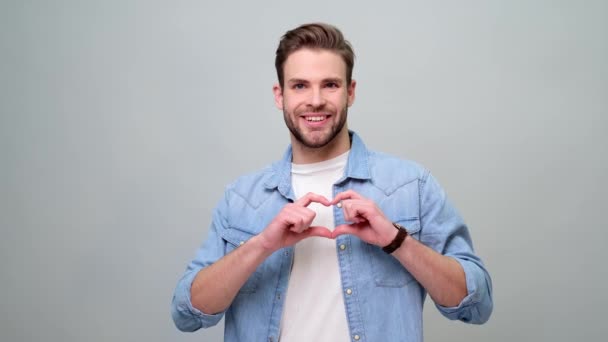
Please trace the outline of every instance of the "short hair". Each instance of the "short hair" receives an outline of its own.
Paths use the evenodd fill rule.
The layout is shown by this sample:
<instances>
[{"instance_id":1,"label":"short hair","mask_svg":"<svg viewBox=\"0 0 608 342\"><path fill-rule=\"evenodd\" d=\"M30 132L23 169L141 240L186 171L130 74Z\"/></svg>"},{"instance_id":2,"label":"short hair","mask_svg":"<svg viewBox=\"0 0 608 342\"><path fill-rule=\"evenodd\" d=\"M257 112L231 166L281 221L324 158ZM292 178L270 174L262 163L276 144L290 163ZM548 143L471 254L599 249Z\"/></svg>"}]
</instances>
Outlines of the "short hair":
<instances>
[{"instance_id":1,"label":"short hair","mask_svg":"<svg viewBox=\"0 0 608 342\"><path fill-rule=\"evenodd\" d=\"M340 30L334 26L323 23L312 23L302 25L285 33L280 40L279 45L276 51L275 65L279 82L282 88L284 82L284 72L283 67L289 55L303 48L331 50L341 56L346 65L346 80L348 85L350 85L352 77L355 55L351 45L344 37Z\"/></svg>"}]
</instances>

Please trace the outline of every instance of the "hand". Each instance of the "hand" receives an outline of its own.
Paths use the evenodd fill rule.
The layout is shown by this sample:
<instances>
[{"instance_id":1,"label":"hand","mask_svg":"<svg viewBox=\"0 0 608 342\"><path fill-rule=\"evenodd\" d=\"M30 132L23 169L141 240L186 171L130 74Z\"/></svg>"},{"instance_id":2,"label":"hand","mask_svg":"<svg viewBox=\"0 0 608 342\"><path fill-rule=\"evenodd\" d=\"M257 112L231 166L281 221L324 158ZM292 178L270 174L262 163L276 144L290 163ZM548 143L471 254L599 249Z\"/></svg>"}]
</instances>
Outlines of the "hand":
<instances>
[{"instance_id":1,"label":"hand","mask_svg":"<svg viewBox=\"0 0 608 342\"><path fill-rule=\"evenodd\" d=\"M384 247L392 242L398 232L395 228L390 220L388 220L374 202L360 195L354 191L348 190L337 195L330 204L335 205L341 202L345 220L354 223L340 225L336 227L332 233L333 238L345 234L351 234L356 236L366 242L380 247Z\"/></svg>"},{"instance_id":2,"label":"hand","mask_svg":"<svg viewBox=\"0 0 608 342\"><path fill-rule=\"evenodd\" d=\"M308 193L293 203L287 204L264 230L258 237L266 250L275 251L281 248L293 245L305 238L316 236L328 238L333 238L331 232L328 228L319 226L310 226L316 215L316 212L306 207L313 202L328 206L332 203L323 196L312 193Z\"/></svg>"}]
</instances>

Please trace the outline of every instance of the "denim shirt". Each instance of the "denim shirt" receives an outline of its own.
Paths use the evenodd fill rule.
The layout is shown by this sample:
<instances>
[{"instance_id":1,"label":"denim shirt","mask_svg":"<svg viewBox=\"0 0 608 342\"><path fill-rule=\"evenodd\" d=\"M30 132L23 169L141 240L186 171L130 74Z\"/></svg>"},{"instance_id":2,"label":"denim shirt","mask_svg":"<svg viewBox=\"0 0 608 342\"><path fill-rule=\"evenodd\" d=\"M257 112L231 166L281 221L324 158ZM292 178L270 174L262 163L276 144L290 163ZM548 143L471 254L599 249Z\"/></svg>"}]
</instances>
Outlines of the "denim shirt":
<instances>
[{"instance_id":1,"label":"denim shirt","mask_svg":"<svg viewBox=\"0 0 608 342\"><path fill-rule=\"evenodd\" d=\"M193 331L215 325L225 316L225 341L260 341L277 342L284 301L290 275L294 248L290 247L278 250L265 260L248 279L226 311L214 314L204 313L192 306L190 295L191 284L197 273L261 232L286 204L295 200L291 184L291 168L292 152L290 146L282 159L259 172L242 177L227 187L223 198L215 209L208 237L178 283L172 300L172 316L177 327L183 331ZM482 261L475 255L468 229L459 215L448 201L445 192L429 172L415 163L368 150L356 133L350 132L352 143L344 176L333 185L333 195L351 189L374 201L389 219L406 227L409 235L436 251L457 260L464 269L468 294L457 307L435 306L446 318L479 324L488 320L493 307L491 279ZM381 248L367 243L350 234L336 238L336 243L346 314L352 341L422 341L422 311L427 292L397 259L383 252ZM336 226L345 222L342 210L334 205L333 210Z\"/></svg>"}]
</instances>

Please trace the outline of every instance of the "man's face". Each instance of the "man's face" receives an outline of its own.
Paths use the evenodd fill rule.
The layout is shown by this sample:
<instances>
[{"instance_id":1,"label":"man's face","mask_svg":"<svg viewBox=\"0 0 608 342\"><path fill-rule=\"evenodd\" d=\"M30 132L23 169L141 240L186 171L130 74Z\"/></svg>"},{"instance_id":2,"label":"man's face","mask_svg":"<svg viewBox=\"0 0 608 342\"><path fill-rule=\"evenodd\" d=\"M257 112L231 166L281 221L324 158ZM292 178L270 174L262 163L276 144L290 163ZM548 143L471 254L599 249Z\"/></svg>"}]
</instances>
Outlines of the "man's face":
<instances>
[{"instance_id":1,"label":"man's face","mask_svg":"<svg viewBox=\"0 0 608 342\"><path fill-rule=\"evenodd\" d=\"M345 127L348 107L354 102L355 80L348 86L346 82L346 66L342 58L337 54L328 50L321 50L301 49L289 55L283 67L284 83L282 88L278 84L274 86L275 102L276 106L283 111L285 122L296 142L308 148L320 148L325 146L333 140Z\"/></svg>"}]
</instances>

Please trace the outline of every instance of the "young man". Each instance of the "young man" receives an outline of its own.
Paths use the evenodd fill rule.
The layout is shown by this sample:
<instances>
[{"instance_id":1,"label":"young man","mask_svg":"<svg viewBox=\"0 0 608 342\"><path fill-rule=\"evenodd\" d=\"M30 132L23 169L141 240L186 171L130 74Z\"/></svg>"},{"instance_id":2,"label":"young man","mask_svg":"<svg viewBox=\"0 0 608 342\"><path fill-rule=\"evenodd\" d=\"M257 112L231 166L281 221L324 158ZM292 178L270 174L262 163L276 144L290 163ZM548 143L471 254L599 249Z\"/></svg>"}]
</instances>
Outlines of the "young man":
<instances>
[{"instance_id":1,"label":"young man","mask_svg":"<svg viewBox=\"0 0 608 342\"><path fill-rule=\"evenodd\" d=\"M355 98L356 81L351 78L355 54L338 29L327 24L308 24L287 32L282 38L276 53L277 84L273 88L276 106L282 111L291 136L291 144L282 159L259 172L242 177L228 187L214 214L209 236L177 285L172 304L173 319L180 330L189 331L214 325L225 315L225 341L422 341L422 307L427 292L444 316L470 323L484 323L492 312L491 280L482 262L474 253L467 227L447 200L444 192L428 171L413 163L368 150L358 135L347 128L347 113Z\"/></svg>"}]
</instances>

